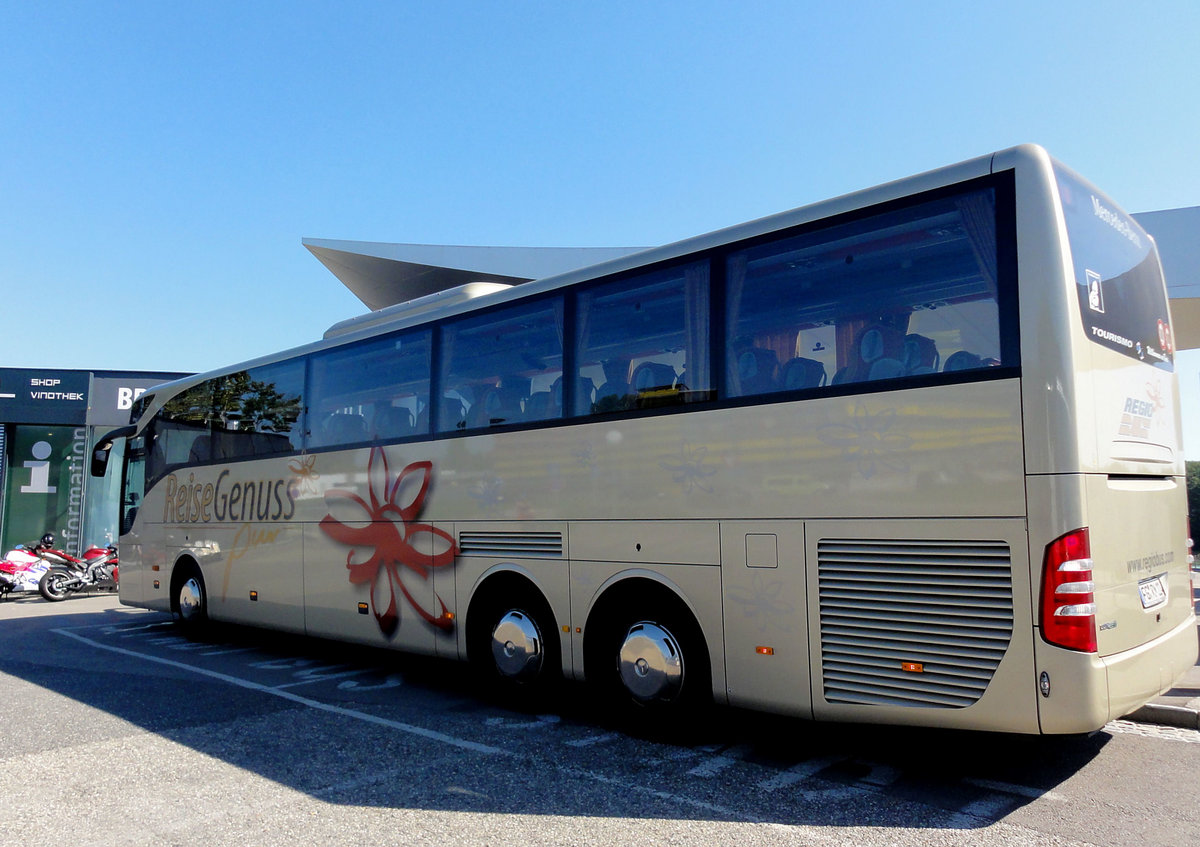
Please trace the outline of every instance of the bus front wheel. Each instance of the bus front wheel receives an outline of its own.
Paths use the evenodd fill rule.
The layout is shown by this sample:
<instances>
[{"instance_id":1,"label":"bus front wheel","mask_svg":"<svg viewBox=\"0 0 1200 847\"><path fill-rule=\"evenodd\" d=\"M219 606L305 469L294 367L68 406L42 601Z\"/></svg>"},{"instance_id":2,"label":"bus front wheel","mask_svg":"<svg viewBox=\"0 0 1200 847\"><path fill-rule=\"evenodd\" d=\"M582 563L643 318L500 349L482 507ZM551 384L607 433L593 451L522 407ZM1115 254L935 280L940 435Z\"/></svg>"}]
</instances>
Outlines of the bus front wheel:
<instances>
[{"instance_id":1,"label":"bus front wheel","mask_svg":"<svg viewBox=\"0 0 1200 847\"><path fill-rule=\"evenodd\" d=\"M172 602L172 611L177 614L180 627L190 636L198 635L205 627L208 621L207 594L205 583L199 568L191 562L181 565L173 581Z\"/></svg>"}]
</instances>

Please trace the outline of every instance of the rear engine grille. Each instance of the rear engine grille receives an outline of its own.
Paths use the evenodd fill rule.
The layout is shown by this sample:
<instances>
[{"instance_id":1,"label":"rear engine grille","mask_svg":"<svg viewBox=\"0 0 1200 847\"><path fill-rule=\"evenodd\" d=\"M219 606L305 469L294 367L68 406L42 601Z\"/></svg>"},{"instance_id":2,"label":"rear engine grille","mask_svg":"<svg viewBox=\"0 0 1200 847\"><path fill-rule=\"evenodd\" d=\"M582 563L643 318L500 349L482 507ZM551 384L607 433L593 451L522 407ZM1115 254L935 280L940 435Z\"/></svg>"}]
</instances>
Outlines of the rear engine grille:
<instances>
[{"instance_id":1,"label":"rear engine grille","mask_svg":"<svg viewBox=\"0 0 1200 847\"><path fill-rule=\"evenodd\" d=\"M563 554L562 532L487 532L465 531L459 534L459 545L460 555L469 556L561 558Z\"/></svg>"},{"instance_id":2,"label":"rear engine grille","mask_svg":"<svg viewBox=\"0 0 1200 847\"><path fill-rule=\"evenodd\" d=\"M817 546L823 683L826 702L935 708L964 708L982 697L1010 642L1013 624L1011 557L1007 543L996 541L821 539Z\"/></svg>"}]
</instances>

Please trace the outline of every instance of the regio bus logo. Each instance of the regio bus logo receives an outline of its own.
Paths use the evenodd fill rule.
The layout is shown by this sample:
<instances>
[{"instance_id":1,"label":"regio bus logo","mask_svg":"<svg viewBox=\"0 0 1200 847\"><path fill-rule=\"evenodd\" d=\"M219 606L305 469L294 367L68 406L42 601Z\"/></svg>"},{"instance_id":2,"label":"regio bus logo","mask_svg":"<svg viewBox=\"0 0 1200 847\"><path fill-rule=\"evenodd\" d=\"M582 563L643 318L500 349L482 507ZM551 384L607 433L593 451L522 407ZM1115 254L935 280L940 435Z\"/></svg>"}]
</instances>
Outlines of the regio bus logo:
<instances>
[{"instance_id":1,"label":"regio bus logo","mask_svg":"<svg viewBox=\"0 0 1200 847\"><path fill-rule=\"evenodd\" d=\"M1125 403L1119 428L1119 435L1147 440L1150 438L1155 406L1153 402L1130 397L1126 397Z\"/></svg>"}]
</instances>

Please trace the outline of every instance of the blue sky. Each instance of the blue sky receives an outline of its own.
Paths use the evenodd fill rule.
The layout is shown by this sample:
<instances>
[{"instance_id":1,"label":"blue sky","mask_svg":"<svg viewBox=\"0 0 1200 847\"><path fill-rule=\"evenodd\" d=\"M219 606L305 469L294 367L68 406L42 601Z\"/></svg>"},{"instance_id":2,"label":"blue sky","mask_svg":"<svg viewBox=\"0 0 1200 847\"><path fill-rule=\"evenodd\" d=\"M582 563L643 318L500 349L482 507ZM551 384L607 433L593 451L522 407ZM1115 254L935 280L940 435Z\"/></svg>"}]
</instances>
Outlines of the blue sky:
<instances>
[{"instance_id":1,"label":"blue sky","mask_svg":"<svg viewBox=\"0 0 1200 847\"><path fill-rule=\"evenodd\" d=\"M438 2L0 2L0 289L8 335L0 364L21 367L205 370L314 340L332 323L365 310L300 244L303 237L402 242L534 246L650 245L668 242L1020 143L1039 142L1134 212L1200 205L1199 4L1191 2L788 2Z\"/></svg>"}]
</instances>

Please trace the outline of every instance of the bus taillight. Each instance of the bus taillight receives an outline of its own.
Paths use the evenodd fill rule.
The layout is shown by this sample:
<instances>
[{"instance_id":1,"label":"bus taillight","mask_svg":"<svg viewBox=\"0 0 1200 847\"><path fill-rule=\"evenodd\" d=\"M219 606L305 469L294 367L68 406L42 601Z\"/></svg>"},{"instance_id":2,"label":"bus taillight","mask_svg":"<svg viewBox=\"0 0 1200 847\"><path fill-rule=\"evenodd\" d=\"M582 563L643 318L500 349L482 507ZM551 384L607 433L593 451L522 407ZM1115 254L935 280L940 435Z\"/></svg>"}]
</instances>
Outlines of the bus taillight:
<instances>
[{"instance_id":1,"label":"bus taillight","mask_svg":"<svg viewBox=\"0 0 1200 847\"><path fill-rule=\"evenodd\" d=\"M1047 546L1044 558L1040 622L1043 638L1050 643L1067 649L1089 652L1097 652L1095 616L1096 610L1089 537L1087 527L1064 535Z\"/></svg>"},{"instance_id":2,"label":"bus taillight","mask_svg":"<svg viewBox=\"0 0 1200 847\"><path fill-rule=\"evenodd\" d=\"M1186 560L1188 568L1190 596L1194 598L1195 594L1196 579L1195 577L1196 569L1194 551L1194 543L1191 530L1190 515L1187 520L1186 545L1187 551Z\"/></svg>"}]
</instances>

